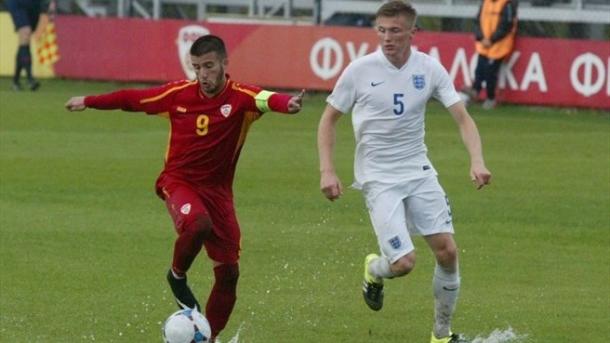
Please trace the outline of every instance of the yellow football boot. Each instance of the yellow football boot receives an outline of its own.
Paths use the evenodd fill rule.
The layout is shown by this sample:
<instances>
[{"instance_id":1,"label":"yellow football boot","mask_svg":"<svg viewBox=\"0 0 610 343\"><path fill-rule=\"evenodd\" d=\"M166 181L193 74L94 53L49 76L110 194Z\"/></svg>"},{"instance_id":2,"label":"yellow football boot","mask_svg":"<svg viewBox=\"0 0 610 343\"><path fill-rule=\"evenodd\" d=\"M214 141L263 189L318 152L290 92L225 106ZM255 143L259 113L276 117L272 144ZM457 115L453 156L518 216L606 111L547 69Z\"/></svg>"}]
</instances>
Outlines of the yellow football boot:
<instances>
[{"instance_id":1,"label":"yellow football boot","mask_svg":"<svg viewBox=\"0 0 610 343\"><path fill-rule=\"evenodd\" d=\"M370 254L365 257L364 270L363 295L366 304L374 311L378 311L382 308L383 304L383 299L384 295L383 288L383 278L377 278L370 274L369 269L369 265L371 261L380 257L376 254Z\"/></svg>"}]
</instances>

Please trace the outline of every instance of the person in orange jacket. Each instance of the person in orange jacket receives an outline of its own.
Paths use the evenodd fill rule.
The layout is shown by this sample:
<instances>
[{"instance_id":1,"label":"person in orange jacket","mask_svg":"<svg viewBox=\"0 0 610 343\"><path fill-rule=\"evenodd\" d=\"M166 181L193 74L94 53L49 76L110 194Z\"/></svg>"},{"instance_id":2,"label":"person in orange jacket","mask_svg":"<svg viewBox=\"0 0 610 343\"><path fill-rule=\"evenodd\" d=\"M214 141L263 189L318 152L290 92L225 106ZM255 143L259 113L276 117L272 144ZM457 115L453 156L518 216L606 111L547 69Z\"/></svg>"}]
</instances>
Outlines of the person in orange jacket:
<instances>
[{"instance_id":1,"label":"person in orange jacket","mask_svg":"<svg viewBox=\"0 0 610 343\"><path fill-rule=\"evenodd\" d=\"M505 58L510 55L514 47L515 38L517 29L517 0L483 0L480 7L476 18L475 33L476 42L475 45L478 55L478 60L475 72L475 78L472 87L462 91L471 99L476 99L483 86L483 82L485 82L487 97L483 104L483 109L493 109L496 105L496 99L495 95L499 71L502 63Z\"/></svg>"}]
</instances>

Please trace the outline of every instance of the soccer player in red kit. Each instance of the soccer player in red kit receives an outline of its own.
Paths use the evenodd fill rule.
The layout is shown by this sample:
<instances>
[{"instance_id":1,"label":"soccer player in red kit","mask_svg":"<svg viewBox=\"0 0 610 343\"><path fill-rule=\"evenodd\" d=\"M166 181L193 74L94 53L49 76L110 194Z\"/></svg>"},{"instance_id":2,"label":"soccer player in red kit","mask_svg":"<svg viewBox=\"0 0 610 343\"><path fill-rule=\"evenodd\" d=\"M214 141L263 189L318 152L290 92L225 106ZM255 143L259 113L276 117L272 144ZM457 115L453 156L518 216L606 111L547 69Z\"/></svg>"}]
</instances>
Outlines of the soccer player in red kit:
<instances>
[{"instance_id":1,"label":"soccer player in red kit","mask_svg":"<svg viewBox=\"0 0 610 343\"><path fill-rule=\"evenodd\" d=\"M165 202L178 234L174 248L172 265L166 276L179 306L202 309L187 284L186 273L203 245L214 266L215 281L206 305L205 314L210 323L213 338L225 327L236 301L236 289L239 273L240 229L236 218L233 201L232 186L236 166L249 126L265 112L298 113L301 108L303 92L296 96L267 91L256 86L241 84L231 80L225 72L227 55L224 43L218 36L206 35L196 40L190 50L191 60L198 79L191 81L186 80L169 83L160 87L139 90L127 89L97 96L73 97L65 105L69 111L80 111L88 107L98 109L121 109L127 111L138 111L165 116L170 120L171 130L164 168L156 182L156 192Z\"/></svg>"}]
</instances>

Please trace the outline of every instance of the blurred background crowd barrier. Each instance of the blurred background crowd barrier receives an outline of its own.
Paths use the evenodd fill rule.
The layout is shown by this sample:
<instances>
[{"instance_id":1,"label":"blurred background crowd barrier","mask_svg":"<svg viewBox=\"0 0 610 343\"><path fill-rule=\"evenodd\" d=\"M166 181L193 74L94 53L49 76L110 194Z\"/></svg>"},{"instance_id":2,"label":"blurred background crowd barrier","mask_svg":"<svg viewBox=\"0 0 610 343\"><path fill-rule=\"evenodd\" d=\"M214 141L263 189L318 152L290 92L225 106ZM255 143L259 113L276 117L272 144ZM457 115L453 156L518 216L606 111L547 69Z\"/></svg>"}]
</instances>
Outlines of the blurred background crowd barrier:
<instances>
[{"instance_id":1,"label":"blurred background crowd barrier","mask_svg":"<svg viewBox=\"0 0 610 343\"><path fill-rule=\"evenodd\" d=\"M361 0L104 0L58 0L53 43L59 57L56 63L37 64L34 71L40 76L104 80L159 82L192 77L187 58L188 47L199 35L210 33L220 35L227 41L230 55L229 72L238 80L276 88L330 91L341 71L350 61L377 48L377 41L372 29L374 13L383 1ZM542 105L610 108L610 0L529 0L518 3L519 30L515 51L503 66L500 76L498 97L505 102ZM475 0L429 0L412 1L419 13L418 25L423 29L417 34L414 42L418 49L437 57L450 73L458 89L470 84L476 63L472 30L479 3ZM0 12L0 23L2 47L0 54L0 75L11 75L13 67L14 51L8 47L17 46L8 12ZM41 26L37 36L45 35Z\"/></svg>"}]
</instances>

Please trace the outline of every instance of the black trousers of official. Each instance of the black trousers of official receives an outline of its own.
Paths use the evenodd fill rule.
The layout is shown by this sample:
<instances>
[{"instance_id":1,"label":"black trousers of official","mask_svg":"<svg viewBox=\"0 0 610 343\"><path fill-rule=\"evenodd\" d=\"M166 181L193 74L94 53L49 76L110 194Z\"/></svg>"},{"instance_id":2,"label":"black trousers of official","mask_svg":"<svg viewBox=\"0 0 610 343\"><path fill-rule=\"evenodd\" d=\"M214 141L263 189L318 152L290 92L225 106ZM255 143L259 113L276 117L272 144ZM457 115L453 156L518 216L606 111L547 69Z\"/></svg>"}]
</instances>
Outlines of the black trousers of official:
<instances>
[{"instance_id":1,"label":"black trousers of official","mask_svg":"<svg viewBox=\"0 0 610 343\"><path fill-rule=\"evenodd\" d=\"M473 88L478 94L482 88L482 83L485 82L487 94L487 99L494 100L498 78L500 68L502 63L502 59L496 60L488 58L482 55L479 55L477 65L475 71L475 80L473 86Z\"/></svg>"}]
</instances>

